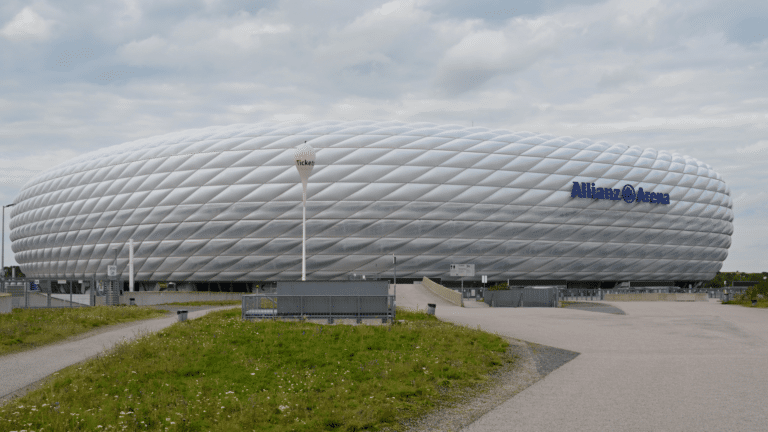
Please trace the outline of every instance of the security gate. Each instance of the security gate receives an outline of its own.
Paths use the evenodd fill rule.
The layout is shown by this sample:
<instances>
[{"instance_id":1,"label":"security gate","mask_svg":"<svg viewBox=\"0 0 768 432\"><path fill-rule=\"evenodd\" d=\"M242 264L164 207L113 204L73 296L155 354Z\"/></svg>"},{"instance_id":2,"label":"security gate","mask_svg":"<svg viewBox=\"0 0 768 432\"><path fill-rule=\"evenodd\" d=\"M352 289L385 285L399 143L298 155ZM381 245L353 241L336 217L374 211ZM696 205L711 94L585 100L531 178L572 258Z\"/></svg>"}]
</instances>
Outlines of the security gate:
<instances>
[{"instance_id":1,"label":"security gate","mask_svg":"<svg viewBox=\"0 0 768 432\"><path fill-rule=\"evenodd\" d=\"M108 306L119 306L119 297L121 293L122 282L118 280L108 280L102 282L104 287L105 303Z\"/></svg>"}]
</instances>

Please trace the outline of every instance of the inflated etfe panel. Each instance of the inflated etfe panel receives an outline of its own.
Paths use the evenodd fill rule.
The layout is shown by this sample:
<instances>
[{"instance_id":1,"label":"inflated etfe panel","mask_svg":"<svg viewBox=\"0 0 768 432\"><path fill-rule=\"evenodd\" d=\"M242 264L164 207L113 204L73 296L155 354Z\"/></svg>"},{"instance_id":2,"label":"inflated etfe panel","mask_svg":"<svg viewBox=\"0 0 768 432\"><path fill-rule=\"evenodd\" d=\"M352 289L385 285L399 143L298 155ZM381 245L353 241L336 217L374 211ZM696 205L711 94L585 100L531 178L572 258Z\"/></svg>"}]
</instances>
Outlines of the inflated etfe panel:
<instances>
[{"instance_id":1,"label":"inflated etfe panel","mask_svg":"<svg viewBox=\"0 0 768 432\"><path fill-rule=\"evenodd\" d=\"M287 280L300 278L302 191L293 151L305 141L316 150L316 162L308 183L307 224L307 279L345 278L352 274L392 276L392 253L398 255L398 277L447 276L450 264L475 264L477 278L486 273L490 278L592 280L702 280L712 278L721 267L731 241L733 214L729 188L710 166L686 156L636 147L534 133L423 123L326 121L301 124L244 124L185 131L117 145L66 162L35 177L23 188L12 210L11 239L17 261L27 275L64 279L104 275L117 247L119 272L127 278L128 238L135 241L135 267L138 280Z\"/></svg>"}]
</instances>

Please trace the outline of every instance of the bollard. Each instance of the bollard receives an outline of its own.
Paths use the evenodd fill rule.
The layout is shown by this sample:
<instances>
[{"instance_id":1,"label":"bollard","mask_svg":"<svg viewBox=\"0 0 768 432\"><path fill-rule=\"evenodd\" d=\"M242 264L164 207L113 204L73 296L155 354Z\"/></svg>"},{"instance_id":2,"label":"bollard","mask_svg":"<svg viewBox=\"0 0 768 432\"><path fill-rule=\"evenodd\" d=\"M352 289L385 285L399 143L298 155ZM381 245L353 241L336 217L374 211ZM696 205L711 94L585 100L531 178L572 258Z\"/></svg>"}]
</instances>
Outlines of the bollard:
<instances>
[{"instance_id":1,"label":"bollard","mask_svg":"<svg viewBox=\"0 0 768 432\"><path fill-rule=\"evenodd\" d=\"M177 310L177 314L178 322L183 322L187 320L187 316L188 312L187 310Z\"/></svg>"},{"instance_id":2,"label":"bollard","mask_svg":"<svg viewBox=\"0 0 768 432\"><path fill-rule=\"evenodd\" d=\"M436 304L429 303L427 309L427 314L430 315L435 315L436 305Z\"/></svg>"}]
</instances>

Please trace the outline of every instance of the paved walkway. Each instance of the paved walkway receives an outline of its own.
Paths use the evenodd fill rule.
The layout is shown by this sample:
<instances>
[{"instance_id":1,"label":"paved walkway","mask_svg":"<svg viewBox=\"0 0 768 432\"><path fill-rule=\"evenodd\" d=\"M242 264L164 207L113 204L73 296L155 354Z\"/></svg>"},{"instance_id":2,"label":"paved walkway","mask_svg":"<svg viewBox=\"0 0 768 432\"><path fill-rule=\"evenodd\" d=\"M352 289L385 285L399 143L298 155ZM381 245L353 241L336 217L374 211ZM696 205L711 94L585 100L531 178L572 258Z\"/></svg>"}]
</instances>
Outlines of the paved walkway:
<instances>
[{"instance_id":1,"label":"paved walkway","mask_svg":"<svg viewBox=\"0 0 768 432\"><path fill-rule=\"evenodd\" d=\"M29 351L0 356L0 405L8 397L17 394L27 387L68 366L88 359L114 346L119 342L126 339L132 339L141 334L160 330L178 321L175 315L168 318L161 318L142 321L132 324L116 326L113 330L107 330L90 337L49 345ZM188 319L198 318L214 310L218 310L223 308L214 308L195 311L190 308L184 308L189 310Z\"/></svg>"},{"instance_id":2,"label":"paved walkway","mask_svg":"<svg viewBox=\"0 0 768 432\"><path fill-rule=\"evenodd\" d=\"M464 431L768 431L768 310L726 306L714 302L622 302L608 303L623 310L627 315L619 315L561 308L499 308L477 309L461 308L437 298L420 286L398 285L398 305L425 309L427 303L438 303L435 314L441 319L532 342L579 352L579 356L468 426Z\"/></svg>"}]
</instances>

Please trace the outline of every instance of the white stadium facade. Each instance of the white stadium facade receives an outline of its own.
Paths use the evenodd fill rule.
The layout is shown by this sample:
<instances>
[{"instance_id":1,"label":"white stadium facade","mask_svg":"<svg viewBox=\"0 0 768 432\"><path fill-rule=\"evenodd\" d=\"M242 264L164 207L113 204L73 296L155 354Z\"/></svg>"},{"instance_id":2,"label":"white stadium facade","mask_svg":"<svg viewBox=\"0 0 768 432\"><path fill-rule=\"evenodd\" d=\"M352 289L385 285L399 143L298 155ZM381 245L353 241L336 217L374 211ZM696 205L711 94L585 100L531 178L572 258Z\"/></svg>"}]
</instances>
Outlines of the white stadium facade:
<instances>
[{"instance_id":1,"label":"white stadium facade","mask_svg":"<svg viewBox=\"0 0 768 432\"><path fill-rule=\"evenodd\" d=\"M398 278L439 277L446 281L450 264L474 264L478 280L483 273L491 280L515 280L522 284L599 283L606 288L623 281L648 284L704 281L715 277L727 255L733 229L732 202L727 184L710 166L690 157L646 148L526 132L423 123L356 121L322 121L298 124L242 124L185 131L129 142L87 154L45 171L27 183L15 200L10 225L14 257L28 277L59 279L103 278L116 255L121 278L128 280L128 241L132 238L135 246L135 276L137 281L238 282L293 280L301 278L302 188L293 157L294 148L306 142L316 149L316 164L309 179L307 202L307 280L346 279L353 275L392 278L392 254L396 255Z\"/></svg>"}]
</instances>

